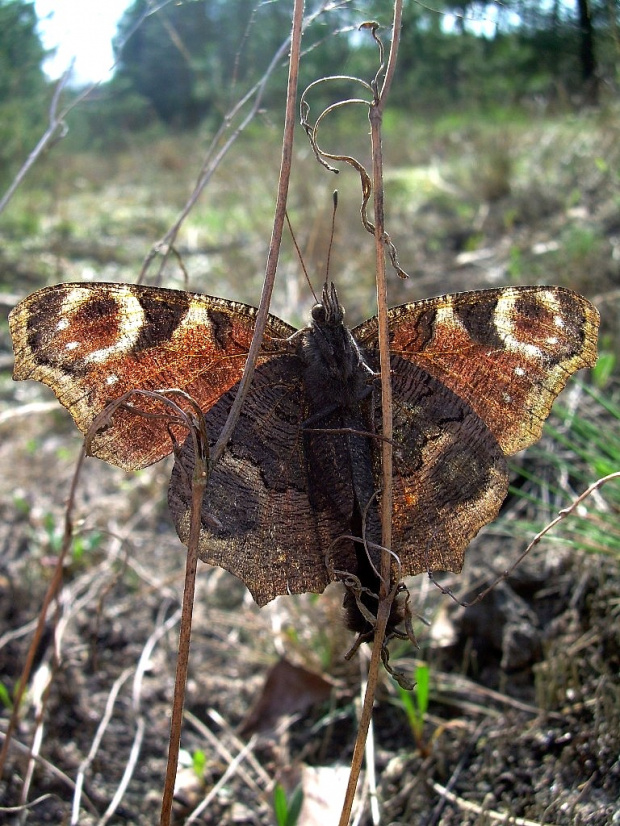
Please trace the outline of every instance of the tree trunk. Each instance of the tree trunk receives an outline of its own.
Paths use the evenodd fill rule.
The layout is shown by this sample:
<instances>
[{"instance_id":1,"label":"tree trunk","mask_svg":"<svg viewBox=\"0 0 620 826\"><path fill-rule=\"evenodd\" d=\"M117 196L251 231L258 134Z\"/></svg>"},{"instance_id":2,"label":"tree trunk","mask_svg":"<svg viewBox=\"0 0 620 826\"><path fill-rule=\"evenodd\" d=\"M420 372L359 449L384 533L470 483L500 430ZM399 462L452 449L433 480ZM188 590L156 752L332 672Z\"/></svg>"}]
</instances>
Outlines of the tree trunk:
<instances>
[{"instance_id":1,"label":"tree trunk","mask_svg":"<svg viewBox=\"0 0 620 826\"><path fill-rule=\"evenodd\" d=\"M590 0L577 0L577 7L579 19L580 35L580 56L583 82L587 101L595 106L598 102L598 87L597 66L594 43L594 31L592 23Z\"/></svg>"}]
</instances>

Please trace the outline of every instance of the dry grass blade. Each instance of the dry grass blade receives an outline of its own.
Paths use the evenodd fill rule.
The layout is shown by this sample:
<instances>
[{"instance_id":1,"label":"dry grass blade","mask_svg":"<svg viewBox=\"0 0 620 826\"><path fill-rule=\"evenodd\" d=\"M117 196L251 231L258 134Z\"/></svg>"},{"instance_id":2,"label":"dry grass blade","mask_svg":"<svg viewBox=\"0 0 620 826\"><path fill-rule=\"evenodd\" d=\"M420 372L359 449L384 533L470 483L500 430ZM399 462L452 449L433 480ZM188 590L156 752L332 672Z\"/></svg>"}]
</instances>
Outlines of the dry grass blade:
<instances>
[{"instance_id":1,"label":"dry grass blade","mask_svg":"<svg viewBox=\"0 0 620 826\"><path fill-rule=\"evenodd\" d=\"M154 647L178 622L182 612L178 609L163 623L157 626L145 644L137 667L133 685L133 706L136 717L136 727L129 757L120 783L113 798L100 821L101 826L108 822L115 812L125 793L136 767L144 735L146 720L141 708L141 687L144 674L148 666Z\"/></svg>"},{"instance_id":2,"label":"dry grass blade","mask_svg":"<svg viewBox=\"0 0 620 826\"><path fill-rule=\"evenodd\" d=\"M192 813L185 823L189 824L194 823L205 811L224 785L237 773L239 766L254 749L257 737L254 734L251 739L233 759L220 779L211 789L208 794L196 809Z\"/></svg>"},{"instance_id":3,"label":"dry grass blade","mask_svg":"<svg viewBox=\"0 0 620 826\"><path fill-rule=\"evenodd\" d=\"M513 816L508 813L503 813L489 810L482 805L476 804L470 801L462 799L437 782L433 782L432 786L435 791L448 801L456 804L461 811L466 812L471 812L489 819L494 822L503 823L509 823L515 826L544 826L541 822Z\"/></svg>"},{"instance_id":4,"label":"dry grass blade","mask_svg":"<svg viewBox=\"0 0 620 826\"><path fill-rule=\"evenodd\" d=\"M208 715L221 730L227 740L223 740L222 735L215 735L208 726L194 715L186 711L185 716L198 732L214 749L219 756L228 764L234 760L235 756L226 743L229 741L239 753L246 745L230 728L222 716L213 709L209 709ZM239 775L257 798L271 785L271 778L253 753L247 753L246 759L252 770L256 774L258 781L254 778L240 766Z\"/></svg>"},{"instance_id":5,"label":"dry grass blade","mask_svg":"<svg viewBox=\"0 0 620 826\"><path fill-rule=\"evenodd\" d=\"M77 774L72 809L71 824L75 824L79 823L79 813L86 772L95 758L100 746L104 734L110 721L117 698L121 688L131 675L132 669L125 669L112 686L108 698L103 716L100 721L96 734L94 738L87 756L80 765Z\"/></svg>"},{"instance_id":6,"label":"dry grass blade","mask_svg":"<svg viewBox=\"0 0 620 826\"><path fill-rule=\"evenodd\" d=\"M218 461L232 434L251 383L267 320L271 296L273 289L286 213L286 203L291 170L293 140L295 121L295 105L303 25L303 0L296 0L293 13L286 107L281 166L273 230L266 267L265 279L252 340L236 397L224 426L213 449L210 459L210 468ZM187 674L191 628L191 607L193 600L201 523L201 507L209 469L204 465L202 472L195 473L199 466L199 455L196 451L196 461L192 487L191 523L184 594L184 615L179 643L179 650L169 753L161 816L161 826L167 826L170 822L181 732L183 699Z\"/></svg>"},{"instance_id":7,"label":"dry grass blade","mask_svg":"<svg viewBox=\"0 0 620 826\"><path fill-rule=\"evenodd\" d=\"M75 790L76 784L68 775L60 770L52 763L39 755L34 758L37 764L67 788ZM44 794L33 800L16 807L4 807L0 806L0 813L7 812L29 810L51 797L51 795ZM10 743L9 750L15 750L26 756L31 756L31 749L13 737ZM91 800L84 794L85 805L92 814L96 814L96 808ZM0 738L6 741L6 735L0 731Z\"/></svg>"},{"instance_id":8,"label":"dry grass blade","mask_svg":"<svg viewBox=\"0 0 620 826\"><path fill-rule=\"evenodd\" d=\"M389 339L387 321L387 287L385 274L383 188L380 122L386 98L377 96L370 110L371 135L373 155L373 172L375 215L375 239L378 321L381 373L382 433L385 438L382 442L382 496L381 517L383 550L381 556L381 586L373 648L369 669L368 680L353 756L349 781L339 825L346 826L350 819L355 793L359 780L365 746L371 721L379 669L382 658L384 638L391 606L396 593L397 583L392 585L392 562L388 550L391 546L392 491L392 407ZM395 0L391 48L388 63L390 67L387 76L391 77L397 56L402 8L401 0Z\"/></svg>"},{"instance_id":9,"label":"dry grass blade","mask_svg":"<svg viewBox=\"0 0 620 826\"><path fill-rule=\"evenodd\" d=\"M86 453L83 447L76 465L65 512L65 520L62 544L57 560L52 578L46 592L39 614L37 626L31 642L21 674L17 684L17 689L14 704L5 738L0 756L0 778L3 774L12 736L17 726L22 700L28 684L36 653L40 645L50 605L56 597L62 582L64 562L69 552L73 535L73 509L75 501L75 493Z\"/></svg>"}]
</instances>

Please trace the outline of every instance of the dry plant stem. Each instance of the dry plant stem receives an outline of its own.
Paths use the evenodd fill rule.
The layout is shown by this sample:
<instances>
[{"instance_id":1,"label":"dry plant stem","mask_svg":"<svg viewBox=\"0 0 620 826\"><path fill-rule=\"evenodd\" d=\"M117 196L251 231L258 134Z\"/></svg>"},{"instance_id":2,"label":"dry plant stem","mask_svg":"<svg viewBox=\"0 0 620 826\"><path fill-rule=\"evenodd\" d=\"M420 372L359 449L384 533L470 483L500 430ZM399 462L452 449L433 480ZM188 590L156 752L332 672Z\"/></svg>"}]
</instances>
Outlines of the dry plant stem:
<instances>
[{"instance_id":1,"label":"dry plant stem","mask_svg":"<svg viewBox=\"0 0 620 826\"><path fill-rule=\"evenodd\" d=\"M389 337L387 307L387 286L383 237L384 229L384 201L381 138L381 125L382 111L381 102L377 101L370 108L369 117L371 128L375 224L376 281L378 316L378 330L380 361L383 439L381 443L382 459L382 491L381 504L382 544L384 548L391 548L392 492L392 439L393 435ZM380 597L385 598L390 589L390 576L391 562L389 554L383 551L381 558L381 574Z\"/></svg>"},{"instance_id":2,"label":"dry plant stem","mask_svg":"<svg viewBox=\"0 0 620 826\"><path fill-rule=\"evenodd\" d=\"M48 127L35 147L31 152L26 161L16 175L7 191L0 201L0 214L1 214L28 173L30 169L38 159L46 147L56 138L63 137L65 130L63 119L66 114L66 110L58 115L58 105L61 94L69 79L72 69L72 64L58 82L50 105Z\"/></svg>"},{"instance_id":3,"label":"dry plant stem","mask_svg":"<svg viewBox=\"0 0 620 826\"><path fill-rule=\"evenodd\" d=\"M144 645L134 676L132 691L132 709L136 717L136 722L131 747L122 776L114 795L106 810L98 822L97 826L105 826L115 814L126 792L138 764L138 760L142 746L147 723L146 716L141 707L142 689L144 675L152 658L152 651L161 638L165 636L171 628L178 623L182 613L180 609L171 614L165 622L158 623Z\"/></svg>"},{"instance_id":4,"label":"dry plant stem","mask_svg":"<svg viewBox=\"0 0 620 826\"><path fill-rule=\"evenodd\" d=\"M36 761L40 768L56 781L70 789L75 790L75 782L68 775L63 772L53 763L38 755ZM54 796L55 795L43 795L22 806L8 807L0 806L0 814L11 812L18 812L28 809L32 809L42 801ZM11 740L11 748L27 758L31 750L15 739ZM84 794L85 806L93 816L97 816L97 809L92 801ZM0 731L0 739L4 739L4 734Z\"/></svg>"},{"instance_id":5,"label":"dry plant stem","mask_svg":"<svg viewBox=\"0 0 620 826\"><path fill-rule=\"evenodd\" d=\"M468 602L461 602L450 589L444 587L431 576L432 581L444 595L448 596L463 607L470 607L480 602L502 581L506 580L530 552L535 545L539 544L543 537L562 521L571 515L583 501L611 481L620 480L620 472L619 470L597 480L572 501L570 505L559 511L557 516L553 519L540 531L534 537L510 567L497 576L495 580L489 585L472 600Z\"/></svg>"},{"instance_id":6,"label":"dry plant stem","mask_svg":"<svg viewBox=\"0 0 620 826\"><path fill-rule=\"evenodd\" d=\"M195 586L198 557L198 548L201 526L201 511L207 480L207 465L206 456L196 450L196 462L192 484L192 498L190 532L186 565L182 615L180 627L175 683L170 732L168 758L160 821L162 826L170 826L174 790L180 745L184 701L187 678Z\"/></svg>"},{"instance_id":7,"label":"dry plant stem","mask_svg":"<svg viewBox=\"0 0 620 826\"><path fill-rule=\"evenodd\" d=\"M204 189L240 135L255 117L260 107L267 81L286 53L289 45L288 37L277 51L260 81L241 98L227 114L212 141L206 156L195 187L176 220L164 237L154 244L143 263L138 282L142 282L152 261L158 253L163 253L158 272L158 278L161 275L182 224L195 205ZM216 148L235 117L253 96L254 100L250 110L243 120L216 153Z\"/></svg>"},{"instance_id":8,"label":"dry plant stem","mask_svg":"<svg viewBox=\"0 0 620 826\"><path fill-rule=\"evenodd\" d=\"M79 824L80 804L85 781L86 772L91 765L98 751L101 741L111 719L115 703L120 690L132 673L132 668L126 668L114 683L108 697L104 714L98 725L96 734L86 757L80 764L77 774L72 805L71 824Z\"/></svg>"},{"instance_id":9,"label":"dry plant stem","mask_svg":"<svg viewBox=\"0 0 620 826\"><path fill-rule=\"evenodd\" d=\"M186 822L188 825L196 822L199 817L204 813L212 801L217 796L220 791L238 771L240 765L254 749L258 738L254 733L248 743L244 745L239 752L227 766L226 770L222 776L210 790L206 796L194 810L188 818Z\"/></svg>"},{"instance_id":10,"label":"dry plant stem","mask_svg":"<svg viewBox=\"0 0 620 826\"><path fill-rule=\"evenodd\" d=\"M56 596L62 582L64 566L64 562L70 548L73 534L73 524L72 517L77 485L86 453L83 446L75 468L65 513L65 520L63 540L54 572L43 601L39 614L39 618L16 689L13 707L0 757L0 778L3 774L6 760L12 736L17 724L23 698L30 676L36 652L40 644L50 604Z\"/></svg>"},{"instance_id":11,"label":"dry plant stem","mask_svg":"<svg viewBox=\"0 0 620 826\"><path fill-rule=\"evenodd\" d=\"M53 664L50 668L43 667L39 669L39 675L43 675L44 681L41 691L33 692L34 721L33 732L30 744L30 750L28 762L22 777L22 786L20 796L20 804L24 805L27 803L37 759L40 754L43 739L45 712L55 671L59 663L60 649L54 646ZM56 603L56 616L54 622L55 628L58 629L58 603Z\"/></svg>"},{"instance_id":12,"label":"dry plant stem","mask_svg":"<svg viewBox=\"0 0 620 826\"><path fill-rule=\"evenodd\" d=\"M84 100L100 85L101 81L91 84L58 113L58 107L61 94L71 76L73 65L73 60L69 67L59 80L55 89L49 111L48 126L46 130L15 177L8 190L0 201L0 214L1 214L28 173L30 169L41 155L43 151L64 137L68 131L65 124L65 119L70 112ZM117 58L110 68L116 68L127 40L132 36L146 18L173 0L164 0L157 5L151 4L144 12L124 40L116 50Z\"/></svg>"},{"instance_id":13,"label":"dry plant stem","mask_svg":"<svg viewBox=\"0 0 620 826\"><path fill-rule=\"evenodd\" d=\"M391 558L388 550L391 546L392 492L392 404L386 275L385 264L382 158L380 126L389 84L385 83L380 94L376 96L369 111L373 165L376 268L382 403L382 425L384 439L382 443L382 540L380 597L367 685L354 751L350 775L339 826L346 826L350 820L356 787L358 783L373 706L385 632L392 602L396 592L391 583ZM392 77L397 54L403 0L394 0L394 20L386 80Z\"/></svg>"},{"instance_id":14,"label":"dry plant stem","mask_svg":"<svg viewBox=\"0 0 620 826\"><path fill-rule=\"evenodd\" d=\"M139 284L144 279L151 263L158 253L162 253L162 258L156 275L160 278L182 224L195 205L204 189L221 163L240 135L252 121L260 109L267 83L289 49L291 39L287 38L277 50L260 80L239 99L224 117L222 123L212 140L207 152L194 189L173 225L159 241L155 243L144 260L138 279ZM221 147L217 148L232 122L251 99L253 100L250 110ZM302 15L302 31L317 17L323 13L327 5L325 1L305 22Z\"/></svg>"},{"instance_id":15,"label":"dry plant stem","mask_svg":"<svg viewBox=\"0 0 620 826\"><path fill-rule=\"evenodd\" d=\"M257 315L255 330L238 391L225 425L211 454L210 461L211 467L218 461L233 431L252 379L266 324L271 296L273 288L285 218L286 202L291 169L293 140L295 123L295 105L303 23L303 0L295 0L294 7L281 167L273 229L266 269L264 286ZM160 821L161 826L170 826L174 786L180 743L184 694L189 654L189 639L191 632L191 608L193 601L202 500L207 477L206 467L199 483L195 476L192 488L193 497L184 600L184 610L179 643L179 654L166 779Z\"/></svg>"},{"instance_id":16,"label":"dry plant stem","mask_svg":"<svg viewBox=\"0 0 620 826\"><path fill-rule=\"evenodd\" d=\"M508 823L518 826L544 826L541 822L513 816L505 812L503 813L488 809L480 805L459 797L438 783L433 781L432 786L435 791L447 799L448 801L456 804L460 810L476 814L481 817L490 821L503 824Z\"/></svg>"},{"instance_id":17,"label":"dry plant stem","mask_svg":"<svg viewBox=\"0 0 620 826\"><path fill-rule=\"evenodd\" d=\"M251 383L267 320L270 302L274 284L285 218L287 197L291 171L293 142L296 119L296 99L298 80L304 5L303 0L296 0L294 4L284 129L280 172L274 222L266 268L263 288L256 318L255 329L238 391L225 424L211 453L211 467L219 460L232 434Z\"/></svg>"}]
</instances>

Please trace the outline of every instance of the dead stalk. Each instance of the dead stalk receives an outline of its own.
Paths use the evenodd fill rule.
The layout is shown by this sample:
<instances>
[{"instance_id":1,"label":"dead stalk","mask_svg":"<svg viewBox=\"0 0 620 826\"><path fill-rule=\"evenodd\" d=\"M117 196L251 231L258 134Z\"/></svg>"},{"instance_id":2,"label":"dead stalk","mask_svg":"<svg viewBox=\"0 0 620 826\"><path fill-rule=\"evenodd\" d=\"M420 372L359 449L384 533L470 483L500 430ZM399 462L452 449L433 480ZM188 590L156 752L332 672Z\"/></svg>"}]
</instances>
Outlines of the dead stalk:
<instances>
[{"instance_id":1,"label":"dead stalk","mask_svg":"<svg viewBox=\"0 0 620 826\"><path fill-rule=\"evenodd\" d=\"M382 156L381 147L381 121L387 93L397 57L402 9L402 0L394 0L394 17L390 50L384 83L380 95L376 87L377 77L375 81L374 99L369 112L373 163L374 211L379 344L380 348L383 441L382 445L382 544L385 550L391 547L392 489L392 405L389 340L387 312L388 308L385 263ZM381 579L380 594L371 660L369 666L368 681L356 739L350 775L339 826L345 826L349 823L356 789L359 779L368 732L371 720L386 627L395 593L391 580L391 560L389 552L383 550L381 556Z\"/></svg>"},{"instance_id":2,"label":"dead stalk","mask_svg":"<svg viewBox=\"0 0 620 826\"><path fill-rule=\"evenodd\" d=\"M50 605L57 595L63 580L64 563L70 549L73 535L73 511L77 486L86 453L84 446L77 461L65 513L65 525L62 546L60 550L52 578L49 585L40 610L37 624L16 689L13 708L9 721L0 757L0 778L3 774L11 739L16 727L22 706L22 701L28 684L36 653L41 642Z\"/></svg>"},{"instance_id":3,"label":"dead stalk","mask_svg":"<svg viewBox=\"0 0 620 826\"><path fill-rule=\"evenodd\" d=\"M73 68L73 61L59 80L54 91L49 111L47 128L16 175L9 188L0 201L0 215L6 207L34 164L38 161L44 151L49 149L66 135L67 131L65 121L68 114L88 97L100 86L101 80L90 85L67 105L59 111L59 106L62 93L70 78ZM118 46L116 59L110 68L116 68L127 40L132 36L146 18L173 0L163 0L154 9L150 4L140 17L123 42Z\"/></svg>"},{"instance_id":4,"label":"dead stalk","mask_svg":"<svg viewBox=\"0 0 620 826\"><path fill-rule=\"evenodd\" d=\"M303 21L304 0L295 0L292 29L284 129L280 173L273 228L260 303L256 318L256 326L237 394L224 427L211 453L211 463L215 464L221 456L232 434L251 383L267 320L271 297L273 290L285 218L286 206L291 169L294 132L296 121L296 102Z\"/></svg>"},{"instance_id":5,"label":"dead stalk","mask_svg":"<svg viewBox=\"0 0 620 826\"><path fill-rule=\"evenodd\" d=\"M265 279L253 337L239 389L225 425L211 454L209 463L211 467L218 461L232 434L251 383L267 320L270 301L274 284L285 217L287 195L290 177L295 119L295 106L303 21L303 0L296 0L293 15L285 121L280 175L272 236L266 268ZM195 469L192 487L191 522L183 603L183 617L179 642L175 695L172 716L168 762L160 822L162 826L169 826L171 817L174 787L180 744L184 696L188 665L192 610L198 554L198 542L200 533L202 501L207 479L208 469L206 465L197 474ZM198 470L199 458L197 454L195 466Z\"/></svg>"},{"instance_id":6,"label":"dead stalk","mask_svg":"<svg viewBox=\"0 0 620 826\"><path fill-rule=\"evenodd\" d=\"M171 819L173 799L181 737L185 693L188 669L196 575L198 558L198 549L201 526L202 503L207 481L207 451L196 451L196 460L192 483L192 498L190 532L186 565L182 613L178 646L176 672L170 731L167 767L162 803L160 822L162 826L169 826Z\"/></svg>"}]
</instances>

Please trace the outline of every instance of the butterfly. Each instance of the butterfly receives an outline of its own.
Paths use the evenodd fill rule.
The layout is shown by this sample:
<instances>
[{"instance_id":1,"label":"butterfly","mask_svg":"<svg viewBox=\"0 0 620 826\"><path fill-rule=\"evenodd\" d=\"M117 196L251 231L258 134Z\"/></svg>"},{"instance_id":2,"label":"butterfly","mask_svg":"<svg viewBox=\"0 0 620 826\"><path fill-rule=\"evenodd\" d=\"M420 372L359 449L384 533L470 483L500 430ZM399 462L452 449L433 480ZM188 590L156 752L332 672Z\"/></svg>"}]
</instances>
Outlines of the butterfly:
<instances>
[{"instance_id":1,"label":"butterfly","mask_svg":"<svg viewBox=\"0 0 620 826\"><path fill-rule=\"evenodd\" d=\"M351 574L366 592L375 588L381 537L381 400L377 382L379 368L378 325L376 316L349 330L334 286L326 284L308 326L299 330L269 315L255 375L230 442L210 475L203 503L199 555L205 562L223 567L245 582L259 606L282 594L323 591L331 580ZM466 547L482 526L495 518L509 488L506 458L538 440L554 399L574 371L595 365L599 313L586 299L562 287L507 287L434 297L392 308L388 315L393 403L393 551L402 576L441 570L460 572ZM218 437L236 393L255 325L257 309L241 303L184 291L110 283L77 284L47 287L22 300L9 315L17 380L34 379L49 385L84 434L109 402L133 389L181 388L204 410L210 442ZM168 455L178 440L168 502L181 540L188 543L194 458L191 440L180 423L171 424L160 401L140 398L140 416L130 404L118 407L90 442L90 453L127 470L142 468Z\"/></svg>"}]
</instances>

